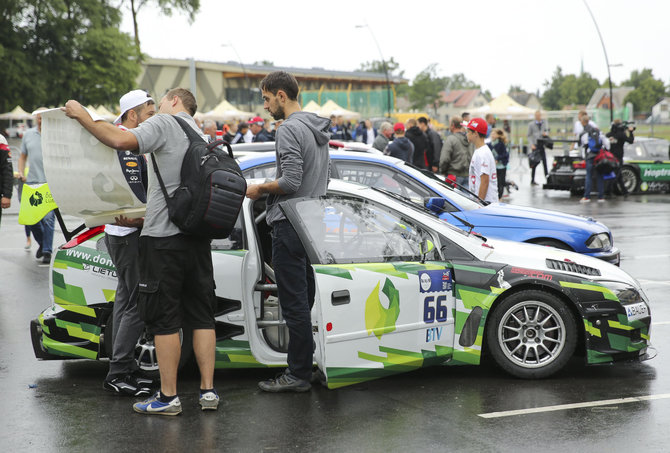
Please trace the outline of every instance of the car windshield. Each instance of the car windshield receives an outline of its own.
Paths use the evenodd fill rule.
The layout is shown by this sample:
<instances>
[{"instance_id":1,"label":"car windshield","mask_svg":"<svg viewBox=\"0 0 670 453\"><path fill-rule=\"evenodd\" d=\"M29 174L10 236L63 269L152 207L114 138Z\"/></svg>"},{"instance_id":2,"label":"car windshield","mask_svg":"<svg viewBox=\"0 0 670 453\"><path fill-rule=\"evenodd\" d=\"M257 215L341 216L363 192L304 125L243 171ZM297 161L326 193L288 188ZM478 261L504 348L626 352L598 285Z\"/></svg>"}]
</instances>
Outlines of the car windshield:
<instances>
[{"instance_id":1,"label":"car windshield","mask_svg":"<svg viewBox=\"0 0 670 453\"><path fill-rule=\"evenodd\" d=\"M668 149L668 142L664 141L645 142L645 147L647 151L648 157L655 160L669 160Z\"/></svg>"},{"instance_id":2,"label":"car windshield","mask_svg":"<svg viewBox=\"0 0 670 453\"><path fill-rule=\"evenodd\" d=\"M449 196L449 200L459 206L464 211L479 209L485 206L485 205L471 193L464 194L459 190L453 188L447 184L437 176L433 174L425 174L412 166L405 164L400 164L406 172L410 174L417 179L427 182L436 190L442 193L448 192Z\"/></svg>"},{"instance_id":3,"label":"car windshield","mask_svg":"<svg viewBox=\"0 0 670 453\"><path fill-rule=\"evenodd\" d=\"M427 229L412 219L410 215L402 214L368 200L331 195L317 199L302 199L295 204L295 212L318 256L319 262L323 264L331 264L375 262L415 261L421 259L420 244L424 239L436 242ZM439 259L439 254L435 251L425 258L430 259Z\"/></svg>"}]
</instances>

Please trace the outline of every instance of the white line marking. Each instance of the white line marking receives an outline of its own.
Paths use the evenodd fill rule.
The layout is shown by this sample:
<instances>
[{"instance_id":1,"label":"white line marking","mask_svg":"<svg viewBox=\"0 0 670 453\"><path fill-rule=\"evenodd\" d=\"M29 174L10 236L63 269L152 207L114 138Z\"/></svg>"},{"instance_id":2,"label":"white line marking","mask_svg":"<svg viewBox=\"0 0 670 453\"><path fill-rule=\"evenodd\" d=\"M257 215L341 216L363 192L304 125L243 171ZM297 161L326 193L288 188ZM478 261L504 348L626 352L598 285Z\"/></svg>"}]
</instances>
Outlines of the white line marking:
<instances>
[{"instance_id":1,"label":"white line marking","mask_svg":"<svg viewBox=\"0 0 670 453\"><path fill-rule=\"evenodd\" d=\"M652 326L669 325L670 325L670 321L666 322L654 322L653 321Z\"/></svg>"},{"instance_id":2,"label":"white line marking","mask_svg":"<svg viewBox=\"0 0 670 453\"><path fill-rule=\"evenodd\" d=\"M624 261L632 260L649 259L664 258L668 258L669 254L659 254L657 255L645 255L627 256L623 256L622 259Z\"/></svg>"},{"instance_id":3,"label":"white line marking","mask_svg":"<svg viewBox=\"0 0 670 453\"><path fill-rule=\"evenodd\" d=\"M670 394L658 394L653 395L604 400L569 404L549 406L525 409L479 414L477 415L483 418L498 418L519 415L523 415L555 411L592 407L639 402L652 400L665 399L670 399Z\"/></svg>"},{"instance_id":4,"label":"white line marking","mask_svg":"<svg viewBox=\"0 0 670 453\"><path fill-rule=\"evenodd\" d=\"M655 285L653 284L660 285L666 285L670 286L670 281L656 280L650 280L638 279L639 282L646 285Z\"/></svg>"}]
</instances>

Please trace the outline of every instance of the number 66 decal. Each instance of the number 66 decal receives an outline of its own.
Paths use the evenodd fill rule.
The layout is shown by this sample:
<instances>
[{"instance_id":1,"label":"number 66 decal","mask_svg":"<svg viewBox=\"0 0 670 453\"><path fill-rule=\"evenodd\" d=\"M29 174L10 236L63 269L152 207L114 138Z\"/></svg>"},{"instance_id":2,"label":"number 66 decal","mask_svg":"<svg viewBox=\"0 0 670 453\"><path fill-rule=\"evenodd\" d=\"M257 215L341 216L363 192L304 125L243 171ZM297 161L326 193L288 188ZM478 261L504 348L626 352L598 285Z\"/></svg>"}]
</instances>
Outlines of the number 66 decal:
<instances>
[{"instance_id":1,"label":"number 66 decal","mask_svg":"<svg viewBox=\"0 0 670 453\"><path fill-rule=\"evenodd\" d=\"M448 310L444 303L447 297L446 295L441 295L436 298L433 296L427 296L424 300L424 323L442 322L447 320Z\"/></svg>"}]
</instances>

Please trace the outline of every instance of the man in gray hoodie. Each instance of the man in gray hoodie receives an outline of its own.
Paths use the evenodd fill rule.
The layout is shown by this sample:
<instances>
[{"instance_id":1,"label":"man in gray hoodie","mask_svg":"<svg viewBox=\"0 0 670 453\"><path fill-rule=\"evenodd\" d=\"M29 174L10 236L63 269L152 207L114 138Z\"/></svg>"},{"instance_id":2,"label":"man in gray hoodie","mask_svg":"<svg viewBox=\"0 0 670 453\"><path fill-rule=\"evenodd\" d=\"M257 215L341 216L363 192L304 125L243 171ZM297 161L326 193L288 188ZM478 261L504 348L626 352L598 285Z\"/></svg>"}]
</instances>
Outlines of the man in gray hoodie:
<instances>
[{"instance_id":1,"label":"man in gray hoodie","mask_svg":"<svg viewBox=\"0 0 670 453\"><path fill-rule=\"evenodd\" d=\"M278 296L285 321L289 330L289 339L287 359L288 367L283 373L274 379L260 382L259 387L265 392L307 392L310 388L313 359L313 347L311 313L315 295L314 274L308 257L297 234L278 206L281 201L303 197L317 197L325 195L329 178L329 120L308 112L302 112L298 100L299 87L295 78L290 74L283 71L277 71L267 75L260 83L265 108L275 120L285 120L277 130L275 146L276 152L276 181L247 186L247 197L255 200L268 193L266 222L272 227L272 262L278 288Z\"/></svg>"},{"instance_id":2,"label":"man in gray hoodie","mask_svg":"<svg viewBox=\"0 0 670 453\"><path fill-rule=\"evenodd\" d=\"M462 126L462 119L458 115L451 118L450 127L451 134L445 140L441 152L439 163L439 170L441 174L446 175L452 174L456 177L456 181L460 186L468 187L468 182L469 168L474 150L474 148L468 141Z\"/></svg>"}]
</instances>

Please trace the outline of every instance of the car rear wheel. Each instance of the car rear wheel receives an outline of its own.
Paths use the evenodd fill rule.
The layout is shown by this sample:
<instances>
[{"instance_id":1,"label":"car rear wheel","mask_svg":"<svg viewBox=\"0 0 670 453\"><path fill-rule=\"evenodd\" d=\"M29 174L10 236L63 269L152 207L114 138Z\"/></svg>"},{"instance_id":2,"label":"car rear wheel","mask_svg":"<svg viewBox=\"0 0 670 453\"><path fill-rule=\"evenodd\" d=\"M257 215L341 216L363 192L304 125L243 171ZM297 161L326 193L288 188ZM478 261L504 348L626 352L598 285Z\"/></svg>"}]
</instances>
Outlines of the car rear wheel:
<instances>
[{"instance_id":1,"label":"car rear wheel","mask_svg":"<svg viewBox=\"0 0 670 453\"><path fill-rule=\"evenodd\" d=\"M487 324L486 332L489 349L496 363L507 372L517 377L531 379L548 377L563 368L574 352L577 341L577 333L575 319L566 304L555 296L543 290L526 290L512 295L501 302L494 310Z\"/></svg>"},{"instance_id":2,"label":"car rear wheel","mask_svg":"<svg viewBox=\"0 0 670 453\"><path fill-rule=\"evenodd\" d=\"M140 336L135 347L134 354L137 364L144 373L152 377L158 377L158 362L155 349L154 337L150 334L145 329ZM193 351L192 344L192 329L179 329L179 336L181 347L181 352L179 365L179 369L183 368L192 356ZM114 319L110 313L105 328L105 352L111 361L113 351L112 336Z\"/></svg>"},{"instance_id":3,"label":"car rear wheel","mask_svg":"<svg viewBox=\"0 0 670 453\"><path fill-rule=\"evenodd\" d=\"M633 167L627 166L621 167L621 178L623 182L624 186L628 192L634 192L639 190L640 179L637 173Z\"/></svg>"}]
</instances>

